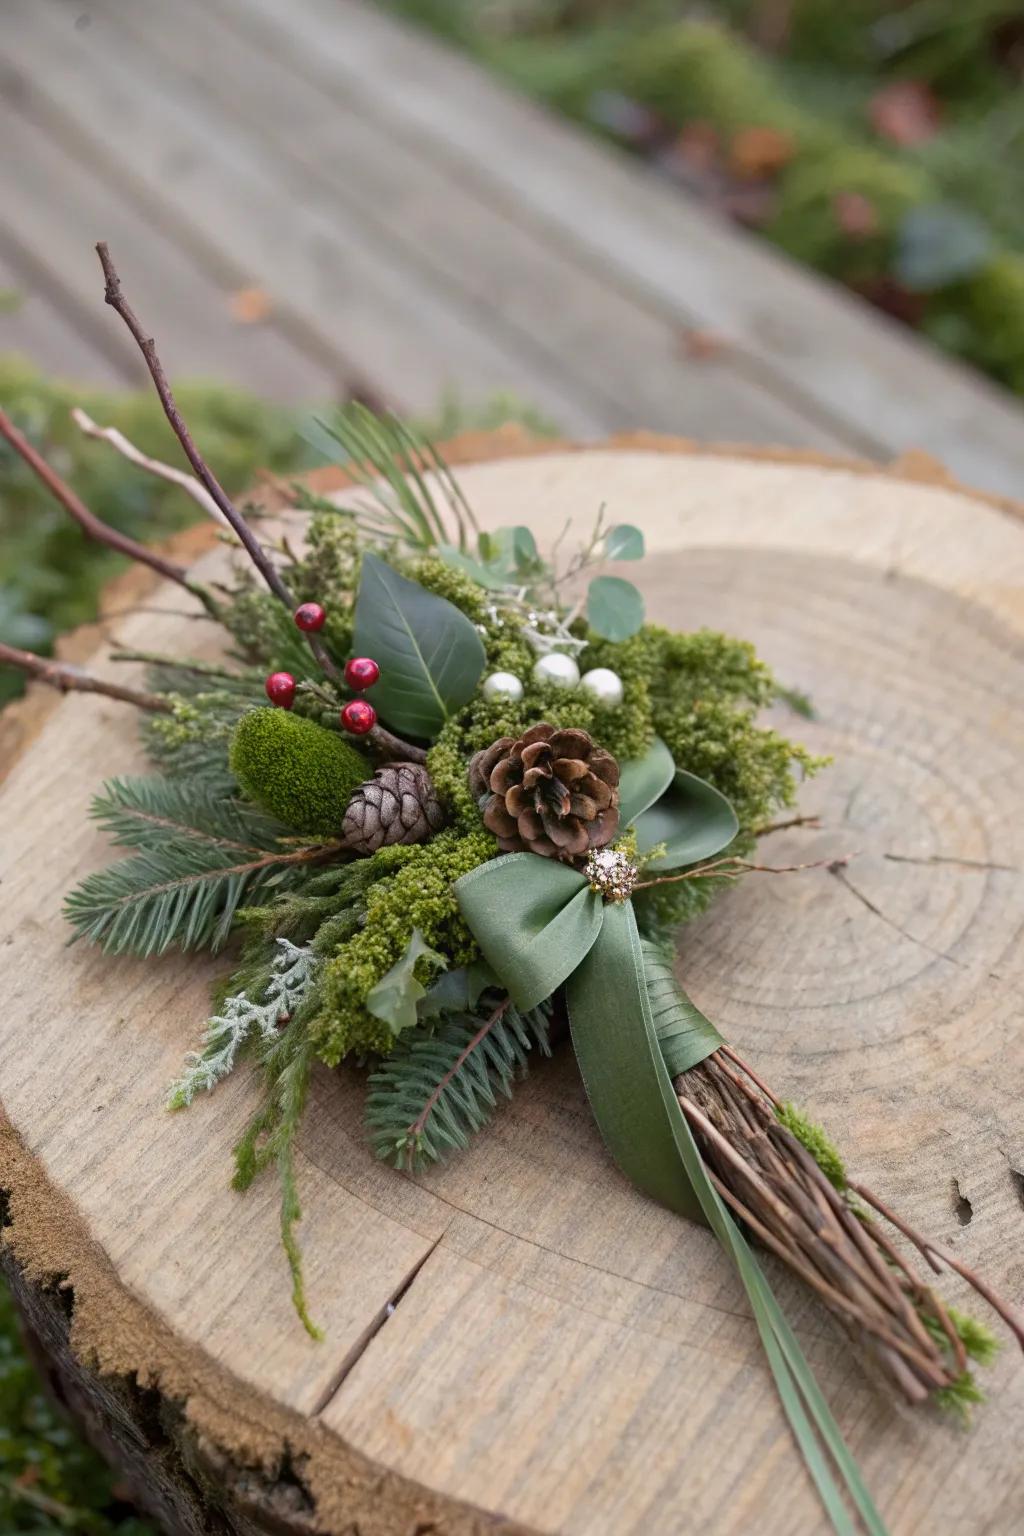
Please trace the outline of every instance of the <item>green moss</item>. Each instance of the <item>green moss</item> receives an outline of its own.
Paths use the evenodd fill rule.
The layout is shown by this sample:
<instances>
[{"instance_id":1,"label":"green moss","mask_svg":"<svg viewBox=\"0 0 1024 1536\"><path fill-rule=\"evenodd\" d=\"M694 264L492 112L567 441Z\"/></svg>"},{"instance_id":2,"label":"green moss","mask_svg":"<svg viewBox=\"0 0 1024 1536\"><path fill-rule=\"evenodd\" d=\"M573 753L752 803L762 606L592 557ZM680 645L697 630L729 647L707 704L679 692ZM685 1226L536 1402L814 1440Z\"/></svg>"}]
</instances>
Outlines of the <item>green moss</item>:
<instances>
[{"instance_id":1,"label":"green moss","mask_svg":"<svg viewBox=\"0 0 1024 1536\"><path fill-rule=\"evenodd\" d=\"M847 1178L844 1164L838 1151L821 1126L810 1120L804 1112L789 1102L776 1106L776 1118L813 1157L829 1181L837 1190L842 1191L847 1187Z\"/></svg>"},{"instance_id":2,"label":"green moss","mask_svg":"<svg viewBox=\"0 0 1024 1536\"><path fill-rule=\"evenodd\" d=\"M230 751L230 766L245 794L281 822L299 833L327 837L340 835L342 819L354 789L371 776L370 764L340 735L282 709L261 708L244 715L234 730Z\"/></svg>"},{"instance_id":3,"label":"green moss","mask_svg":"<svg viewBox=\"0 0 1024 1536\"><path fill-rule=\"evenodd\" d=\"M378 864L381 875L365 892L365 927L341 944L325 966L321 1010L311 1027L318 1055L332 1067L350 1052L388 1054L395 1040L388 1026L367 1012L364 1001L370 991L407 949L414 929L418 929L427 944L447 955L452 968L470 962L480 952L461 918L453 888L457 879L496 855L496 841L481 829L464 836L452 830L442 832L427 845L387 850L389 859ZM423 981L429 980L429 965L424 961Z\"/></svg>"}]
</instances>

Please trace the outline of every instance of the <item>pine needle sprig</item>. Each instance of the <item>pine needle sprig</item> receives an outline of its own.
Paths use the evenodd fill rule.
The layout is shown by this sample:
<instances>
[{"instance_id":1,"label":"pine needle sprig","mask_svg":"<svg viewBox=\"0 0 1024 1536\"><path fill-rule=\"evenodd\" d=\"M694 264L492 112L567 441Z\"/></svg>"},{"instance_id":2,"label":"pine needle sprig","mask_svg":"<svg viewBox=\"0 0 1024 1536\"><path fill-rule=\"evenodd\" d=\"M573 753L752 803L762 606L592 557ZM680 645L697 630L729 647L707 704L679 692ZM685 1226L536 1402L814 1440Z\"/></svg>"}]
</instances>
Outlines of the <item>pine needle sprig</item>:
<instances>
[{"instance_id":1,"label":"pine needle sprig","mask_svg":"<svg viewBox=\"0 0 1024 1536\"><path fill-rule=\"evenodd\" d=\"M354 510L329 504L334 511L351 515L359 528L374 540L396 539L417 551L427 551L452 542L464 552L469 548L469 534L477 528L476 518L437 449L395 416L380 417L356 401L345 408L334 422L317 422L340 445L346 456L346 469L368 495L369 503ZM432 474L440 491L440 506L424 474Z\"/></svg>"},{"instance_id":2,"label":"pine needle sprig","mask_svg":"<svg viewBox=\"0 0 1024 1536\"><path fill-rule=\"evenodd\" d=\"M282 1023L287 1021L305 999L315 981L320 964L312 952L279 938L275 955L262 985L250 989L256 996L240 992L226 998L221 1013L210 1018L201 1038L201 1050L187 1054L183 1073L171 1087L167 1108L174 1110L190 1105L197 1094L203 1091L209 1092L232 1071L241 1053L247 1046L275 1041Z\"/></svg>"},{"instance_id":3,"label":"pine needle sprig","mask_svg":"<svg viewBox=\"0 0 1024 1536\"><path fill-rule=\"evenodd\" d=\"M409 1035L369 1078L366 1120L377 1156L401 1168L417 1171L468 1145L472 1136L489 1122L501 1096L510 1097L515 1080L526 1074L531 1049L550 1055L548 1005L523 1014L506 997L495 1002L492 996L479 1012L448 1016L430 1037Z\"/></svg>"},{"instance_id":4,"label":"pine needle sprig","mask_svg":"<svg viewBox=\"0 0 1024 1536\"><path fill-rule=\"evenodd\" d=\"M110 834L116 845L151 850L186 841L256 856L275 849L288 834L286 829L249 803L217 793L200 778L174 778L153 775L109 780L93 803L89 814Z\"/></svg>"},{"instance_id":5,"label":"pine needle sprig","mask_svg":"<svg viewBox=\"0 0 1024 1536\"><path fill-rule=\"evenodd\" d=\"M137 849L135 855L91 874L66 898L65 913L78 935L101 945L107 952L157 956L176 944L186 949L223 945L243 899L253 904L268 901L294 881L321 851L282 846L286 829L255 808L229 796L219 795L203 781L153 776L110 780L90 811L118 845Z\"/></svg>"}]
</instances>

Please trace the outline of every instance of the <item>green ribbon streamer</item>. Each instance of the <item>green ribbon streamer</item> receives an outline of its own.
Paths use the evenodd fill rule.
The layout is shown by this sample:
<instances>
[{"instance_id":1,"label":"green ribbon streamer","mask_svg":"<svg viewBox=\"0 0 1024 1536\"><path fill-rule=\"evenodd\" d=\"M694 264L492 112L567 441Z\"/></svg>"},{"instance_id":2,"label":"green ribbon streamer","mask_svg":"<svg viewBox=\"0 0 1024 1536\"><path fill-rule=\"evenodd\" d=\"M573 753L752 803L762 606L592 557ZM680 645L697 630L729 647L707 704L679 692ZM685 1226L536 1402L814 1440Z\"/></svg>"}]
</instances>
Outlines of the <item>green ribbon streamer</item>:
<instances>
[{"instance_id":1,"label":"green ribbon streamer","mask_svg":"<svg viewBox=\"0 0 1024 1536\"><path fill-rule=\"evenodd\" d=\"M687 1218L708 1224L733 1260L743 1281L790 1426L837 1536L855 1536L855 1527L828 1457L870 1536L886 1536L885 1528L796 1339L746 1241L711 1182L672 1085L672 1078L715 1051L722 1037L691 1003L668 998L663 977L649 990L641 940L631 902L607 904L577 870L526 852L492 860L455 883L459 907L483 954L519 1009L532 1009L565 984L573 1042L590 1105L606 1145L620 1167L645 1193Z\"/></svg>"}]
</instances>

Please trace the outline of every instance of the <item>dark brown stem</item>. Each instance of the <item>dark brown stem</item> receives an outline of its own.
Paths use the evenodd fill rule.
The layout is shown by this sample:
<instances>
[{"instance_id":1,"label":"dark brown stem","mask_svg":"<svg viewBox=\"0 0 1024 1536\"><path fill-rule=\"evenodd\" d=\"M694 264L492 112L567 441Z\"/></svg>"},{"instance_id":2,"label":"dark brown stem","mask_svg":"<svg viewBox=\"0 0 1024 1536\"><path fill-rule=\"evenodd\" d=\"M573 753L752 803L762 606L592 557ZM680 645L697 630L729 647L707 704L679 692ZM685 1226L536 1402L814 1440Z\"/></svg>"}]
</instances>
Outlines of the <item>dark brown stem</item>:
<instances>
[{"instance_id":1,"label":"dark brown stem","mask_svg":"<svg viewBox=\"0 0 1024 1536\"><path fill-rule=\"evenodd\" d=\"M168 420L196 475L228 522L272 593L291 611L296 607L294 598L269 556L202 457L178 408L152 338L148 337L123 293L120 279L105 242L99 242L96 247L105 279L104 299L122 318L140 349ZM344 675L317 634L307 633L309 647L321 670L336 685L344 687ZM402 755L418 762L418 749L402 743Z\"/></svg>"},{"instance_id":2,"label":"dark brown stem","mask_svg":"<svg viewBox=\"0 0 1024 1536\"><path fill-rule=\"evenodd\" d=\"M366 735L364 739L375 756L384 761L414 762L418 764L425 764L427 760L426 750L408 743L389 731L378 723Z\"/></svg>"},{"instance_id":3,"label":"dark brown stem","mask_svg":"<svg viewBox=\"0 0 1024 1536\"><path fill-rule=\"evenodd\" d=\"M12 666L53 687L65 692L76 691L100 694L150 712L171 712L172 705L161 696L140 691L88 674L78 667L0 643L0 664Z\"/></svg>"},{"instance_id":4,"label":"dark brown stem","mask_svg":"<svg viewBox=\"0 0 1024 1536\"><path fill-rule=\"evenodd\" d=\"M147 566L163 577L185 588L201 600L210 612L216 616L218 609L216 602L206 588L191 580L184 568L105 523L89 510L77 495L47 462L4 411L0 408L0 433L87 536L136 562Z\"/></svg>"},{"instance_id":5,"label":"dark brown stem","mask_svg":"<svg viewBox=\"0 0 1024 1536\"><path fill-rule=\"evenodd\" d=\"M296 607L292 596L246 522L203 459L178 408L162 365L156 352L154 339L146 336L144 329L123 294L120 280L105 242L99 242L96 247L105 280L104 300L119 314L135 340L145 361L167 418L196 475L225 517L272 592L289 608Z\"/></svg>"},{"instance_id":6,"label":"dark brown stem","mask_svg":"<svg viewBox=\"0 0 1024 1536\"><path fill-rule=\"evenodd\" d=\"M760 838L789 829L805 827L816 829L820 828L820 817L816 815L797 815L789 818L755 828L753 835L757 838Z\"/></svg>"},{"instance_id":7,"label":"dark brown stem","mask_svg":"<svg viewBox=\"0 0 1024 1536\"><path fill-rule=\"evenodd\" d=\"M880 1222L864 1219L848 1196L858 1195L914 1244L936 1270L940 1261L961 1275L998 1312L1024 1346L1024 1325L1012 1307L947 1250L921 1237L862 1186L851 1184L842 1192L832 1185L816 1161L774 1113L778 1101L734 1051L724 1047L675 1080L674 1087L717 1193L762 1245L778 1256L864 1343L892 1386L910 1403L923 1402L935 1390L953 1386L967 1366L966 1353L945 1304L898 1251Z\"/></svg>"}]
</instances>

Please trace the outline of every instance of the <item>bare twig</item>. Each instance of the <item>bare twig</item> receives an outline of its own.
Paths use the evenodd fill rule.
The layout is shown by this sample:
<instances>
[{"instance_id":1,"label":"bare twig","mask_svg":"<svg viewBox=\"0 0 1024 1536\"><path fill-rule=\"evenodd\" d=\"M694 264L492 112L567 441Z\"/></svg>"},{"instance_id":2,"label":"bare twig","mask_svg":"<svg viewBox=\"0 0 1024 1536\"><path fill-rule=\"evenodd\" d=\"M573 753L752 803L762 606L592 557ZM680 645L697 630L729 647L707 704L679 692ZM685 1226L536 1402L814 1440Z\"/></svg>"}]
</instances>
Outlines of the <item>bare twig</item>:
<instances>
[{"instance_id":1,"label":"bare twig","mask_svg":"<svg viewBox=\"0 0 1024 1536\"><path fill-rule=\"evenodd\" d=\"M94 676L71 664L63 663L0 642L0 664L12 666L53 687L65 692L75 691L101 694L150 712L171 712L172 705L161 696L140 691Z\"/></svg>"},{"instance_id":2,"label":"bare twig","mask_svg":"<svg viewBox=\"0 0 1024 1536\"><path fill-rule=\"evenodd\" d=\"M726 878L735 878L743 873L752 872L776 875L787 874L822 868L831 870L844 867L855 855L847 855L786 866L766 866L729 855L681 873L659 877L638 883L635 887L637 891L673 883L719 876Z\"/></svg>"},{"instance_id":3,"label":"bare twig","mask_svg":"<svg viewBox=\"0 0 1024 1536\"><path fill-rule=\"evenodd\" d=\"M207 516L222 525L226 525L226 519L211 495L194 476L146 455L115 427L101 427L80 407L74 407L71 412L72 419L85 435L106 442L131 463L157 477L178 486L197 503Z\"/></svg>"},{"instance_id":4,"label":"bare twig","mask_svg":"<svg viewBox=\"0 0 1024 1536\"><path fill-rule=\"evenodd\" d=\"M15 425L5 411L0 408L0 433L88 537L141 564L190 591L215 617L219 610L215 599L205 587L191 579L184 568L107 524L93 514Z\"/></svg>"},{"instance_id":5,"label":"bare twig","mask_svg":"<svg viewBox=\"0 0 1024 1536\"><path fill-rule=\"evenodd\" d=\"M96 247L105 280L104 301L119 314L135 340L145 361L167 418L198 478L235 533L272 592L287 606L293 609L295 604L290 592L246 522L203 459L179 410L151 337L147 337L141 324L123 294L120 279L113 264L106 242L99 242Z\"/></svg>"},{"instance_id":6,"label":"bare twig","mask_svg":"<svg viewBox=\"0 0 1024 1536\"><path fill-rule=\"evenodd\" d=\"M796 815L789 818L755 828L753 834L757 839L786 830L804 827L815 829L820 828L820 815Z\"/></svg>"}]
</instances>

